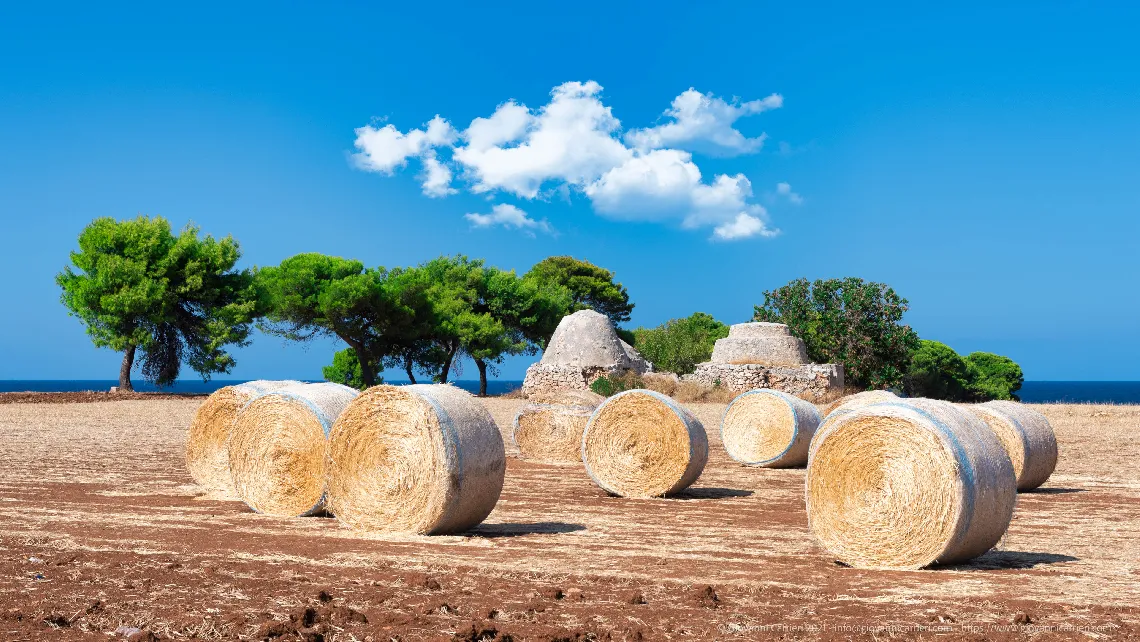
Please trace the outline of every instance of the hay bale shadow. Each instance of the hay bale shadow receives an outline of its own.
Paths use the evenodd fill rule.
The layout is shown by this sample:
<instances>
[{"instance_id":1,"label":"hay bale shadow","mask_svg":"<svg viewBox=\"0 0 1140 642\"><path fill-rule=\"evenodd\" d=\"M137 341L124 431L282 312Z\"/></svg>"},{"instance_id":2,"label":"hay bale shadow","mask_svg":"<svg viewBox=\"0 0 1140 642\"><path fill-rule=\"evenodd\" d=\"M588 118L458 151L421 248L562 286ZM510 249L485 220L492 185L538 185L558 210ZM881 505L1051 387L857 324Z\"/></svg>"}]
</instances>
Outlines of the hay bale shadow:
<instances>
[{"instance_id":1,"label":"hay bale shadow","mask_svg":"<svg viewBox=\"0 0 1140 642\"><path fill-rule=\"evenodd\" d=\"M1000 550L992 550L987 553L966 563L946 567L965 570L1031 569L1037 566L1079 561L1079 558L1069 555L1038 552L1031 552Z\"/></svg>"},{"instance_id":2,"label":"hay bale shadow","mask_svg":"<svg viewBox=\"0 0 1140 642\"><path fill-rule=\"evenodd\" d=\"M753 495L755 491L737 489L714 487L691 487L681 492L668 497L683 500L711 500L731 498L748 497Z\"/></svg>"},{"instance_id":3,"label":"hay bale shadow","mask_svg":"<svg viewBox=\"0 0 1140 642\"><path fill-rule=\"evenodd\" d=\"M560 522L536 522L532 523L499 523L495 524L483 523L466 533L467 536L491 539L509 537L516 537L529 535L552 534L559 534L577 532L586 530L586 525Z\"/></svg>"},{"instance_id":4,"label":"hay bale shadow","mask_svg":"<svg viewBox=\"0 0 1140 642\"><path fill-rule=\"evenodd\" d=\"M1018 494L1029 495L1054 495L1087 492L1087 489L1079 488L1066 488L1058 487L1042 488L1038 488L1026 491L1022 491Z\"/></svg>"}]
</instances>

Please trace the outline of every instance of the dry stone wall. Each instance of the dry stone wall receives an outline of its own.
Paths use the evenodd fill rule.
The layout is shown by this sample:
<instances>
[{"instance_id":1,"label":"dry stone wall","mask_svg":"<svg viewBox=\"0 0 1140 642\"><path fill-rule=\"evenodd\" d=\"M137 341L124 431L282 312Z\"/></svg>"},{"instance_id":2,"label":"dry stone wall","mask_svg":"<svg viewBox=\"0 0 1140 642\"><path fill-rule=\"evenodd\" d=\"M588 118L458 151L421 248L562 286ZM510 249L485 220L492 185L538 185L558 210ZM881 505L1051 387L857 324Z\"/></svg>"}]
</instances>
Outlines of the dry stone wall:
<instances>
[{"instance_id":1,"label":"dry stone wall","mask_svg":"<svg viewBox=\"0 0 1140 642\"><path fill-rule=\"evenodd\" d=\"M732 364L711 362L698 365L694 373L684 376L682 380L695 381L708 386L718 386L739 394L753 389L768 388L812 399L821 399L832 389L842 389L844 385L844 375L843 366L838 364L807 364L795 366L769 366L757 364Z\"/></svg>"}]
</instances>

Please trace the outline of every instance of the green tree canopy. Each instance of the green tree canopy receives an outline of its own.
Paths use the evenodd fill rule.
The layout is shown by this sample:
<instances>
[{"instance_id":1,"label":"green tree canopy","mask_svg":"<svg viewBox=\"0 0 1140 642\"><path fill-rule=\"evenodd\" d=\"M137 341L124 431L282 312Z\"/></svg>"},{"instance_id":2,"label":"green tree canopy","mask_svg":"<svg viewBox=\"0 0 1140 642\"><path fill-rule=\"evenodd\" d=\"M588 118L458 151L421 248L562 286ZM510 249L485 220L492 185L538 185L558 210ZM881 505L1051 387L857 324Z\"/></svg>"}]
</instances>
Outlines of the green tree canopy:
<instances>
[{"instance_id":1,"label":"green tree canopy","mask_svg":"<svg viewBox=\"0 0 1140 642\"><path fill-rule=\"evenodd\" d=\"M904 389L907 395L913 397L924 397L957 402L965 402L973 399L974 373L967 362L950 347L940 342L929 340L921 340L920 345L913 355L910 366L904 378Z\"/></svg>"},{"instance_id":2,"label":"green tree canopy","mask_svg":"<svg viewBox=\"0 0 1140 642\"><path fill-rule=\"evenodd\" d=\"M95 219L79 235L79 251L70 253L72 265L65 268L56 278L63 291L60 299L72 315L80 318L96 346L125 352L118 379L121 390L133 390L129 376L135 363L136 350L142 350L141 371L147 379L163 387L175 382L184 361L207 381L212 373L228 373L236 363L225 347L247 345L252 322L259 312L251 273L233 269L240 256L239 244L230 236L218 241L211 236L199 237L199 229L189 225L176 236L165 218L140 216L132 220Z\"/></svg>"},{"instance_id":3,"label":"green tree canopy","mask_svg":"<svg viewBox=\"0 0 1140 642\"><path fill-rule=\"evenodd\" d=\"M533 266L525 276L565 287L569 291L573 304L571 312L583 309L592 309L609 317L615 326L628 321L635 304L630 303L627 289L620 283L616 282L614 273L591 263L568 256L554 256L543 260Z\"/></svg>"},{"instance_id":4,"label":"green tree canopy","mask_svg":"<svg viewBox=\"0 0 1140 642\"><path fill-rule=\"evenodd\" d=\"M493 370L508 354L533 354L543 347L561 319L572 305L569 292L563 287L554 283L531 277L520 278L513 272L490 267L482 269L483 278L478 287L478 296L473 309L480 321L477 330L463 339L463 349L473 359L479 372L480 382L479 395L486 395L488 369Z\"/></svg>"},{"instance_id":5,"label":"green tree canopy","mask_svg":"<svg viewBox=\"0 0 1140 642\"><path fill-rule=\"evenodd\" d=\"M844 364L846 382L860 387L879 388L898 385L907 369L912 354L918 347L918 336L909 326L900 323L908 307L907 300L899 296L887 285L850 277L842 279L818 280L812 283L805 279L795 280L780 288L764 293L765 303L755 307L753 320L786 323L793 333L805 342L809 357L815 362Z\"/></svg>"},{"instance_id":6,"label":"green tree canopy","mask_svg":"<svg viewBox=\"0 0 1140 642\"><path fill-rule=\"evenodd\" d=\"M365 386L375 385L377 365L391 354L407 328L413 325L415 309L404 296L399 296L387 287L388 274L384 268L367 268L359 261L310 253L297 255L284 260L279 266L262 268L257 274L266 313L262 326L266 331L292 340L305 341L321 335L338 337L354 350L361 368L361 378Z\"/></svg>"},{"instance_id":7,"label":"green tree canopy","mask_svg":"<svg viewBox=\"0 0 1140 642\"><path fill-rule=\"evenodd\" d=\"M698 312L686 318L673 319L655 328L639 328L633 331L638 351L659 370L682 374L693 373L697 364L708 361L710 357L716 340L728 336L729 327L706 313Z\"/></svg>"},{"instance_id":8,"label":"green tree canopy","mask_svg":"<svg viewBox=\"0 0 1140 642\"><path fill-rule=\"evenodd\" d=\"M1022 370L1018 364L1008 357L984 352L972 352L965 359L973 372L972 390L974 398L980 401L996 399L1009 400L1019 400L1016 393L1021 389L1024 379Z\"/></svg>"}]
</instances>

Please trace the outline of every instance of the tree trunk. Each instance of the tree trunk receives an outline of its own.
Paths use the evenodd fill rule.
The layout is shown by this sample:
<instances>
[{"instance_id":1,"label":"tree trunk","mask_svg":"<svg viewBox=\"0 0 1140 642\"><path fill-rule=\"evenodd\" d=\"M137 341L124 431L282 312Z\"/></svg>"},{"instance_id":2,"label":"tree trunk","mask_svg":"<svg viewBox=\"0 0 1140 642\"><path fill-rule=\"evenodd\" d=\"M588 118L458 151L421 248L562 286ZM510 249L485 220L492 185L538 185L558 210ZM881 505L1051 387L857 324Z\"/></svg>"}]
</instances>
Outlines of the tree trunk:
<instances>
[{"instance_id":1,"label":"tree trunk","mask_svg":"<svg viewBox=\"0 0 1140 642\"><path fill-rule=\"evenodd\" d=\"M366 359L357 358L361 366L361 379L366 388L369 388L375 385L375 374L371 366Z\"/></svg>"},{"instance_id":2,"label":"tree trunk","mask_svg":"<svg viewBox=\"0 0 1140 642\"><path fill-rule=\"evenodd\" d=\"M124 392L133 392L133 387L131 381L131 371L133 367L133 363L135 358L136 346L132 345L126 349L120 369L119 378L119 391Z\"/></svg>"},{"instance_id":3,"label":"tree trunk","mask_svg":"<svg viewBox=\"0 0 1140 642\"><path fill-rule=\"evenodd\" d=\"M413 373L413 361L410 353L405 354L405 360L404 364L407 375L411 384L417 384L415 377Z\"/></svg>"},{"instance_id":4,"label":"tree trunk","mask_svg":"<svg viewBox=\"0 0 1140 642\"><path fill-rule=\"evenodd\" d=\"M473 359L479 372L479 377L480 379L478 396L483 397L487 396L487 363L481 359Z\"/></svg>"},{"instance_id":5,"label":"tree trunk","mask_svg":"<svg viewBox=\"0 0 1140 642\"><path fill-rule=\"evenodd\" d=\"M348 340L343 337L340 337L345 340L354 351L361 369L361 380L367 389L375 385L375 373L363 349L363 345L357 342Z\"/></svg>"},{"instance_id":6,"label":"tree trunk","mask_svg":"<svg viewBox=\"0 0 1140 642\"><path fill-rule=\"evenodd\" d=\"M440 383L447 383L450 369L451 366L459 346L457 341L453 346L449 348L448 355L441 371L440 379Z\"/></svg>"}]
</instances>

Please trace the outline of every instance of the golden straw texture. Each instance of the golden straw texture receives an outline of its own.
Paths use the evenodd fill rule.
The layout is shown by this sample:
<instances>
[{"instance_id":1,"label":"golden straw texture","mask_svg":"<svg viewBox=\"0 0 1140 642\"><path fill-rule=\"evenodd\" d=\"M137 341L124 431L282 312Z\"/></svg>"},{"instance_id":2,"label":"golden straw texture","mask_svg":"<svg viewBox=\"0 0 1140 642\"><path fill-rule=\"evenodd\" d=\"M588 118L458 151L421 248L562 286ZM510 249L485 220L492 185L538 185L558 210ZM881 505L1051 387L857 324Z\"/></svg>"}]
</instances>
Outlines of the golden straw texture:
<instances>
[{"instance_id":1,"label":"golden straw texture","mask_svg":"<svg viewBox=\"0 0 1140 642\"><path fill-rule=\"evenodd\" d=\"M358 392L341 384L321 383L292 387L287 390L265 394L248 403L241 411L234 423L227 446L233 484L239 497L255 511L271 515L294 516L317 514L324 509L327 445L327 434L335 420Z\"/></svg>"},{"instance_id":2,"label":"golden straw texture","mask_svg":"<svg viewBox=\"0 0 1140 642\"><path fill-rule=\"evenodd\" d=\"M845 396L823 407L820 413L824 421L832 414L841 410L853 410L873 404L883 402L891 402L899 400L898 396L887 390L869 390Z\"/></svg>"},{"instance_id":3,"label":"golden straw texture","mask_svg":"<svg viewBox=\"0 0 1140 642\"><path fill-rule=\"evenodd\" d=\"M551 463L572 463L581 461L582 436L589 418L604 399L601 395L588 391L569 390L535 395L532 400L521 407L514 420L513 438L522 458Z\"/></svg>"},{"instance_id":4,"label":"golden straw texture","mask_svg":"<svg viewBox=\"0 0 1140 642\"><path fill-rule=\"evenodd\" d=\"M811 446L807 471L806 500L810 528L820 544L847 565L866 568L921 568L933 564L966 561L992 548L1008 528L1017 495L1011 461L994 435L980 419L950 403L925 399L915 399L872 405L831 417L821 426Z\"/></svg>"},{"instance_id":5,"label":"golden straw texture","mask_svg":"<svg viewBox=\"0 0 1140 642\"><path fill-rule=\"evenodd\" d=\"M381 386L368 389L345 410L333 427L329 441L329 508L339 520L356 528L379 531L430 534L458 533L478 525L495 507L503 486L506 466L504 445L500 432L486 408L471 394L449 385Z\"/></svg>"},{"instance_id":6,"label":"golden straw texture","mask_svg":"<svg viewBox=\"0 0 1140 642\"><path fill-rule=\"evenodd\" d=\"M802 466L807 463L810 442L820 422L819 412L814 404L780 391L765 389L758 389L741 394L730 403L722 416L721 427L722 441L727 452L735 461L749 466L772 467L787 467Z\"/></svg>"},{"instance_id":7,"label":"golden straw texture","mask_svg":"<svg viewBox=\"0 0 1140 642\"><path fill-rule=\"evenodd\" d=\"M1058 458L1058 446L1053 430L1046 417L1033 409L1016 402L1008 401L992 401L987 403L962 406L983 420L994 432L1011 458L1017 480L1017 490L1029 490L1039 487L1050 477L1056 466Z\"/></svg>"},{"instance_id":8,"label":"golden straw texture","mask_svg":"<svg viewBox=\"0 0 1140 642\"><path fill-rule=\"evenodd\" d=\"M188 471L195 482L211 490L231 496L236 496L230 473L226 444L234 421L241 408L251 400L263 394L302 384L295 381L274 381L258 380L221 388L209 396L196 411L189 427L186 448L186 463Z\"/></svg>"},{"instance_id":9,"label":"golden straw texture","mask_svg":"<svg viewBox=\"0 0 1140 642\"><path fill-rule=\"evenodd\" d=\"M611 397L599 406L588 422L583 438L582 457L588 473L600 487L615 495L640 498L657 497L678 492L695 482L703 470L708 458L708 440L703 426L691 413L669 397L649 390L630 390Z\"/></svg>"}]
</instances>

